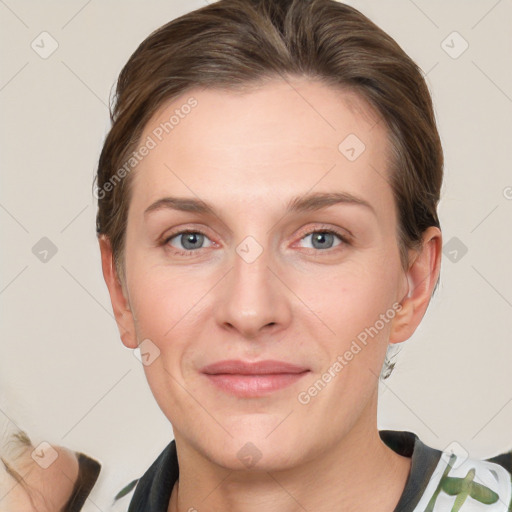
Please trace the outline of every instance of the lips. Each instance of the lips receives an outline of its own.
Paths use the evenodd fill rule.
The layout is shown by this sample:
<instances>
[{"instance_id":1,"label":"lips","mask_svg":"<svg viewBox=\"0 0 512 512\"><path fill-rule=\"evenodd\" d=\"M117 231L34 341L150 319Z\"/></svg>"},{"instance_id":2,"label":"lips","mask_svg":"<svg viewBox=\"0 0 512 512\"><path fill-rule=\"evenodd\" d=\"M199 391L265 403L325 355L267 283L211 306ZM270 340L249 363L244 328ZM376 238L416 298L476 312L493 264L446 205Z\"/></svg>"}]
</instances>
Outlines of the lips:
<instances>
[{"instance_id":1,"label":"lips","mask_svg":"<svg viewBox=\"0 0 512 512\"><path fill-rule=\"evenodd\" d=\"M281 361L270 360L255 362L246 362L239 360L227 360L207 365L201 370L210 383L225 393L242 398L253 398L265 396L282 389L291 386L304 377L310 370L305 367Z\"/></svg>"},{"instance_id":2,"label":"lips","mask_svg":"<svg viewBox=\"0 0 512 512\"><path fill-rule=\"evenodd\" d=\"M202 373L210 375L223 374L252 375L285 374L297 374L309 371L308 368L286 362L274 360L268 360L256 362L245 362L241 360L224 360L208 365L201 369Z\"/></svg>"}]
</instances>

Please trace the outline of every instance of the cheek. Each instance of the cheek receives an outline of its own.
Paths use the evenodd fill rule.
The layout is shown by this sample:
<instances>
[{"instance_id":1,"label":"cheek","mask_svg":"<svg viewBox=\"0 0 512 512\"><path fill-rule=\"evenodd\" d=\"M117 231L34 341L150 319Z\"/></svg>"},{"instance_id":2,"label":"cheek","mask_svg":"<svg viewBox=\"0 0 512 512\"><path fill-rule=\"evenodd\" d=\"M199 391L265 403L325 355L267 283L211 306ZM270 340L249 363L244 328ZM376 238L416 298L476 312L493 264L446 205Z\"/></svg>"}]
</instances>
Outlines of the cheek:
<instances>
[{"instance_id":1,"label":"cheek","mask_svg":"<svg viewBox=\"0 0 512 512\"><path fill-rule=\"evenodd\" d=\"M192 291L185 291L177 280L173 279L172 286L163 275L161 280L157 275L148 275L142 280L134 280L130 289L130 299L136 322L137 336L139 340L149 338L155 341L155 343L168 337L172 337L177 325L186 315L189 301L186 296Z\"/></svg>"},{"instance_id":2,"label":"cheek","mask_svg":"<svg viewBox=\"0 0 512 512\"><path fill-rule=\"evenodd\" d=\"M176 355L185 350L185 346L197 328L197 319L201 312L201 300L212 286L208 281L183 270L161 266L144 267L143 262L138 265L135 259L128 281L131 308L134 318L137 338L139 343L146 339L151 340L162 353L172 353ZM178 361L175 357L169 361Z\"/></svg>"},{"instance_id":3,"label":"cheek","mask_svg":"<svg viewBox=\"0 0 512 512\"><path fill-rule=\"evenodd\" d=\"M341 340L353 337L366 328L370 327L379 319L381 314L392 315L393 311L392 307L396 292L395 285L396 281L391 264L386 270L382 264L377 261L356 261L337 267L321 268L316 272L307 277L303 275L293 281L291 287L309 308L317 314L316 320L323 320L324 328L330 328L331 334L335 333L336 337Z\"/></svg>"},{"instance_id":4,"label":"cheek","mask_svg":"<svg viewBox=\"0 0 512 512\"><path fill-rule=\"evenodd\" d=\"M192 324L197 313L197 304L201 295L199 289L191 284L190 279L168 269L160 268L144 268L140 265L137 270L132 267L131 279L128 283L132 310L134 316L137 340L141 345L141 353L149 354L143 362L143 367L147 381L158 404L166 416L174 420L187 412L182 405L188 403L187 396L183 394L184 379L183 372L184 357L188 354L191 341L194 337L194 328Z\"/></svg>"},{"instance_id":5,"label":"cheek","mask_svg":"<svg viewBox=\"0 0 512 512\"><path fill-rule=\"evenodd\" d=\"M389 340L389 335L396 312L394 300L393 272L391 265L386 275L378 261L357 265L348 266L337 271L333 269L320 279L302 279L296 283L299 288L293 288L316 315L307 315L310 319L307 324L308 336L320 346L323 354L320 375L329 380L331 374L336 375L333 385L325 396L336 396L340 399L350 402L350 407L357 407L356 403L352 402L351 390L355 387L367 393L371 392L381 370Z\"/></svg>"}]
</instances>

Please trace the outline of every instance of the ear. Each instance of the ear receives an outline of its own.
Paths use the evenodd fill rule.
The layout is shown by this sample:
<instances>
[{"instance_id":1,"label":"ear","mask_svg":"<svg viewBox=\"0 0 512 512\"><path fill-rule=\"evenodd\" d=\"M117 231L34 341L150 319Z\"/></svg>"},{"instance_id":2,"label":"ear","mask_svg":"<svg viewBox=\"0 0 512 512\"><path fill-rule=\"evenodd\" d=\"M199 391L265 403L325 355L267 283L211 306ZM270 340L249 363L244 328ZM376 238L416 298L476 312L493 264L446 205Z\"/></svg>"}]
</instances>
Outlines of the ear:
<instances>
[{"instance_id":1,"label":"ear","mask_svg":"<svg viewBox=\"0 0 512 512\"><path fill-rule=\"evenodd\" d=\"M440 272L442 249L442 235L440 229L432 225L424 233L422 239L422 248L417 251L412 251L412 262L404 276L408 290L401 301L401 307L393 319L390 335L390 343L400 343L410 338L420 323L426 311Z\"/></svg>"},{"instance_id":2,"label":"ear","mask_svg":"<svg viewBox=\"0 0 512 512\"><path fill-rule=\"evenodd\" d=\"M109 292L113 310L123 344L127 347L133 349L138 347L137 339L135 331L135 325L128 298L123 286L119 278L115 267L112 249L110 241L105 235L100 235L99 240L103 275Z\"/></svg>"}]
</instances>

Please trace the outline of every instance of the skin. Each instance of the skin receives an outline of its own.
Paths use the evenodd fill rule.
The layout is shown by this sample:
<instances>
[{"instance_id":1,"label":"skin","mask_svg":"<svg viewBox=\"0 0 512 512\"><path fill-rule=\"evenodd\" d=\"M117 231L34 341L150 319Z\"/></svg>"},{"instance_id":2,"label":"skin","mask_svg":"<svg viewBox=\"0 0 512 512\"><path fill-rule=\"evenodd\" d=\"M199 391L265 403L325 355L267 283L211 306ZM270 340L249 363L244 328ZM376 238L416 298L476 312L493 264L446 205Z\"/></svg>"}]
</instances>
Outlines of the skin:
<instances>
[{"instance_id":1,"label":"skin","mask_svg":"<svg viewBox=\"0 0 512 512\"><path fill-rule=\"evenodd\" d=\"M124 346L135 348L147 338L161 353L143 369L156 400L173 427L180 466L180 481L174 488L168 511L209 510L289 512L300 510L331 511L393 510L403 490L410 468L410 459L396 454L380 440L376 423L378 379L388 344L405 341L412 335L424 315L440 271L441 233L435 226L425 231L423 250L410 253L410 269L402 270L396 236L397 218L392 192L387 180L388 143L384 122L355 95L311 80L294 78L290 83L277 79L244 94L217 90L194 90L163 106L146 126L142 141L192 95L199 105L139 163L133 174L133 191L128 216L125 257L126 280L121 283L112 263L112 252L107 238L99 237L103 272ZM309 367L310 372L297 383L261 398L238 398L215 388L198 370L206 364L230 358L254 361L273 358ZM403 307L321 392L305 405L298 402L298 393L308 389L349 348L352 341L398 302ZM290 198L312 192L347 192L368 201L374 210L355 204L338 204L316 211L286 214L286 206ZM215 207L216 216L164 209L143 215L149 204L170 195L204 200ZM337 149L348 134L356 134L367 148L353 163ZM264 250L250 265L235 250L249 234ZM176 253L187 248L185 237L175 236L165 244L170 235L187 227L205 234L187 256ZM245 467L236 453L249 441L262 453L255 467ZM353 233L349 244L335 236L315 246L311 234L323 228Z\"/></svg>"},{"instance_id":2,"label":"skin","mask_svg":"<svg viewBox=\"0 0 512 512\"><path fill-rule=\"evenodd\" d=\"M9 461L10 465L23 477L24 486L6 471L4 465L0 463L0 512L53 512L62 510L70 498L75 483L78 477L79 466L76 452L60 446L53 446L59 455L49 467L43 468L32 459L30 455L32 449L27 450L22 457L15 462Z\"/></svg>"}]
</instances>

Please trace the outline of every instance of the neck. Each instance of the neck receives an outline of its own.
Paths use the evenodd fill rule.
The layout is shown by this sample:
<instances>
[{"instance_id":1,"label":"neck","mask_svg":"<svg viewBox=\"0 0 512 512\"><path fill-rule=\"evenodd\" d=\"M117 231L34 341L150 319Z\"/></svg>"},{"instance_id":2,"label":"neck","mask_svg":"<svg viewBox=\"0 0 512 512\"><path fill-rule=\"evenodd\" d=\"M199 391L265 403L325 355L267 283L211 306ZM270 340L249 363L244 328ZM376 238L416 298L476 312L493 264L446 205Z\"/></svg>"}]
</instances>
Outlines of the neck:
<instances>
[{"instance_id":1,"label":"neck","mask_svg":"<svg viewBox=\"0 0 512 512\"><path fill-rule=\"evenodd\" d=\"M179 433L175 432L177 450L180 463L180 477L173 490L168 512L188 512L205 509L213 512L229 510L240 512L254 512L264 510L268 512L301 512L305 510L324 512L335 510L342 512L361 512L374 509L386 512L393 512L403 491L411 467L411 459L397 454L381 441L375 421L356 425L334 445L329 445L313 459L305 461L299 465L278 471L244 471L226 469L203 457L189 446ZM376 413L367 415L376 419Z\"/></svg>"}]
</instances>

